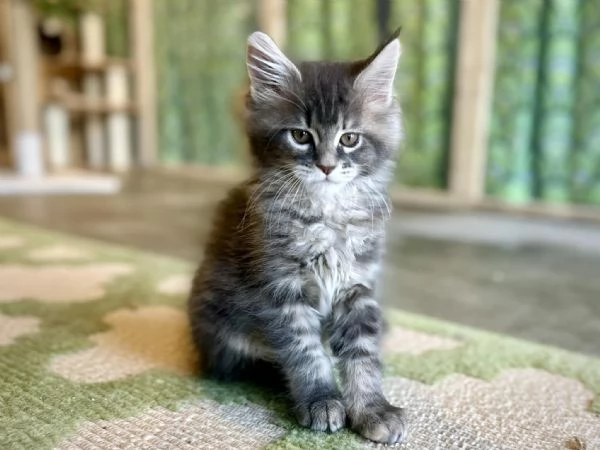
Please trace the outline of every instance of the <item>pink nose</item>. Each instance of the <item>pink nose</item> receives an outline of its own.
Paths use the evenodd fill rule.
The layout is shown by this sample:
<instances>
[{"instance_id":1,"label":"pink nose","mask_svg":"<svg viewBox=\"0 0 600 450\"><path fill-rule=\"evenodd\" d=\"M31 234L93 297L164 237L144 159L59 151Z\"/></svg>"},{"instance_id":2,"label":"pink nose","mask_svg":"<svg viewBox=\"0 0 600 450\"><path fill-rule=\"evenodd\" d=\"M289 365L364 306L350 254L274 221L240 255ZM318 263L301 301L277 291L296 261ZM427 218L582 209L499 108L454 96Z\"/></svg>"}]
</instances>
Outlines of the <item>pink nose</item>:
<instances>
[{"instance_id":1,"label":"pink nose","mask_svg":"<svg viewBox=\"0 0 600 450\"><path fill-rule=\"evenodd\" d=\"M334 170L336 166L325 166L317 164L316 166L326 175L328 175Z\"/></svg>"}]
</instances>

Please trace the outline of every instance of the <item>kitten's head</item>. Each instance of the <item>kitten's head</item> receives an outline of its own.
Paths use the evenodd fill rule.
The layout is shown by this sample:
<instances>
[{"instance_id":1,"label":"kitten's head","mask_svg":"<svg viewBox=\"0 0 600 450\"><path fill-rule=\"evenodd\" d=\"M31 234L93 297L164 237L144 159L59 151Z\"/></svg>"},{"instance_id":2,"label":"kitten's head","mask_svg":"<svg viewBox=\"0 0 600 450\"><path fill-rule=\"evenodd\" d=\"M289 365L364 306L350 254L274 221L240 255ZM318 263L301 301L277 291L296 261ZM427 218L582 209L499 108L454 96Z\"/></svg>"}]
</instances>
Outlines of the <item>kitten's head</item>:
<instances>
[{"instance_id":1,"label":"kitten's head","mask_svg":"<svg viewBox=\"0 0 600 450\"><path fill-rule=\"evenodd\" d=\"M253 155L259 167L284 171L303 181L304 185L319 192L335 191L344 186L366 180L388 181L391 176L401 135L400 109L393 95L393 82L400 54L400 45L397 33L365 60L353 62L304 62L296 64L289 60L266 34L257 31L248 38L247 64L250 81L250 92L248 96L247 130Z\"/></svg>"}]
</instances>

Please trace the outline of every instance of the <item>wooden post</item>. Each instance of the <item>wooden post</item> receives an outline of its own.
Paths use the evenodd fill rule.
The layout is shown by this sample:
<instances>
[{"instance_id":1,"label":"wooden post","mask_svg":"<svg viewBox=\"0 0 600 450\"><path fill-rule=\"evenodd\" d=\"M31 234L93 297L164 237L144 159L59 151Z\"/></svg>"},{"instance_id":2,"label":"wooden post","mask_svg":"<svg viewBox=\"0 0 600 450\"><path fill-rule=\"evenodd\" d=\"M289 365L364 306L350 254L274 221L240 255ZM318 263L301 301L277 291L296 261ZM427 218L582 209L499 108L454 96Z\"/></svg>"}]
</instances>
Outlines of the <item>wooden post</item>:
<instances>
[{"instance_id":1,"label":"wooden post","mask_svg":"<svg viewBox=\"0 0 600 450\"><path fill-rule=\"evenodd\" d=\"M495 55L499 7L499 0L461 0L458 55L455 83L451 145L450 172L450 190L452 195L466 203L476 203L483 199L485 192L485 170L495 66Z\"/></svg>"},{"instance_id":2,"label":"wooden post","mask_svg":"<svg viewBox=\"0 0 600 450\"><path fill-rule=\"evenodd\" d=\"M71 163L70 140L71 136L69 115L64 106L57 102L47 104L44 108L44 127L45 147L47 152L48 166L51 171L62 171L68 168Z\"/></svg>"},{"instance_id":3,"label":"wooden post","mask_svg":"<svg viewBox=\"0 0 600 450\"><path fill-rule=\"evenodd\" d=\"M13 104L15 111L13 144L14 158L18 172L24 176L41 176L43 172L43 163L40 124L40 102L38 84L38 56L34 20L30 2L26 0L12 0L12 32L14 75Z\"/></svg>"},{"instance_id":4,"label":"wooden post","mask_svg":"<svg viewBox=\"0 0 600 450\"><path fill-rule=\"evenodd\" d=\"M0 91L2 94L3 103L2 107L5 113L4 118L4 124L0 124L0 126L5 126L6 148L0 148L0 166L6 162L12 167L12 159L10 150L13 145L15 123L13 118L14 104L14 98L10 94L14 89L13 49L12 48L12 10L10 1L0 0L0 64L2 65L0 77Z\"/></svg>"},{"instance_id":5,"label":"wooden post","mask_svg":"<svg viewBox=\"0 0 600 450\"><path fill-rule=\"evenodd\" d=\"M105 168L107 157L107 149L104 128L104 122L102 116L99 114L90 113L85 116L84 127L84 137L87 165L93 170L101 170ZM83 90L86 101L93 105L102 102L102 80L100 75L96 73L89 73L84 75L83 84Z\"/></svg>"},{"instance_id":6,"label":"wooden post","mask_svg":"<svg viewBox=\"0 0 600 450\"><path fill-rule=\"evenodd\" d=\"M108 162L108 166L112 171L119 172L125 172L131 168L132 154L131 147L130 118L128 113L119 109L124 107L129 101L128 73L127 68L122 65L110 65L107 69L105 75L105 84L107 105L115 109L107 114L107 118Z\"/></svg>"},{"instance_id":7,"label":"wooden post","mask_svg":"<svg viewBox=\"0 0 600 450\"><path fill-rule=\"evenodd\" d=\"M286 12L286 0L259 0L258 5L258 9L259 25L262 31L268 34L280 47L284 47L285 45L287 29Z\"/></svg>"},{"instance_id":8,"label":"wooden post","mask_svg":"<svg viewBox=\"0 0 600 450\"><path fill-rule=\"evenodd\" d=\"M80 33L81 59L84 65L106 64L105 44L105 27L103 18L97 13L86 12L80 18ZM94 170L104 170L108 157L103 118L98 114L89 113L84 116L84 140L87 166ZM88 104L98 104L102 102L103 90L101 74L95 72L86 72L83 77L83 94Z\"/></svg>"},{"instance_id":9,"label":"wooden post","mask_svg":"<svg viewBox=\"0 0 600 450\"><path fill-rule=\"evenodd\" d=\"M104 63L106 58L105 45L106 38L105 31L104 20L99 14L91 12L85 12L80 18L81 54L81 58L84 64L100 64Z\"/></svg>"},{"instance_id":10,"label":"wooden post","mask_svg":"<svg viewBox=\"0 0 600 450\"><path fill-rule=\"evenodd\" d=\"M130 0L129 4L130 18L130 50L133 60L135 82L134 83L134 100L137 106L137 136L136 143L139 163L143 166L150 166L156 163L157 157L157 122L155 68L153 35L154 31L153 6L152 0Z\"/></svg>"}]
</instances>

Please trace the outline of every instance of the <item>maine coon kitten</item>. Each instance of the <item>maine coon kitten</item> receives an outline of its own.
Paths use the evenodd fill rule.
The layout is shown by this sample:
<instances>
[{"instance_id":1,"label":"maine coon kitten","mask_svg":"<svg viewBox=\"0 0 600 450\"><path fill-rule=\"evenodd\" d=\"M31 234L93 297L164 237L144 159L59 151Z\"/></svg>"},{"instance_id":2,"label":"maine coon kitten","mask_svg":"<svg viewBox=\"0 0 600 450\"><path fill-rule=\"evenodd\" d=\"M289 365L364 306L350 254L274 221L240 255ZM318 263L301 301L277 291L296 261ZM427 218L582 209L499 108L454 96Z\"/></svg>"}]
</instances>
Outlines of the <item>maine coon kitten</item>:
<instances>
[{"instance_id":1,"label":"maine coon kitten","mask_svg":"<svg viewBox=\"0 0 600 450\"><path fill-rule=\"evenodd\" d=\"M391 444L402 441L406 430L403 410L390 404L382 394L380 346L383 324L380 308L374 296L384 236L384 223L389 214L387 193L401 136L400 109L393 95L393 82L400 53L397 33L366 60L354 62L314 62L292 63L266 34L256 32L248 38L247 64L251 85L247 103L247 132L255 165L254 177L233 190L219 208L203 262L196 274L188 306L195 340L206 375L227 380L249 377L269 379L280 375L286 383L300 424L315 430L335 432L348 423L351 428L370 440ZM341 381L341 390L337 387L330 351L336 359Z\"/></svg>"}]
</instances>

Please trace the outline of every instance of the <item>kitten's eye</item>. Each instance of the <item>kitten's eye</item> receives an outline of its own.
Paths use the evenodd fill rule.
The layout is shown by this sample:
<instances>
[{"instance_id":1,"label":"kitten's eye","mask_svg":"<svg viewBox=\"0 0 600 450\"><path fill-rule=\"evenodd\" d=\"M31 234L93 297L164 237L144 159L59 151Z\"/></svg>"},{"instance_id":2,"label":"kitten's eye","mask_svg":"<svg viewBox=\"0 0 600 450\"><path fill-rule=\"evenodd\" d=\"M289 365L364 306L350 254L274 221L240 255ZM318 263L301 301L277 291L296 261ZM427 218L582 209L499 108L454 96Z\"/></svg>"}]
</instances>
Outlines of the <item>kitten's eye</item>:
<instances>
[{"instance_id":1,"label":"kitten's eye","mask_svg":"<svg viewBox=\"0 0 600 450\"><path fill-rule=\"evenodd\" d=\"M304 145L310 143L311 139L311 136L309 132L304 130L298 129L295 129L291 130L291 135L294 141L300 145Z\"/></svg>"},{"instance_id":2,"label":"kitten's eye","mask_svg":"<svg viewBox=\"0 0 600 450\"><path fill-rule=\"evenodd\" d=\"M358 133L354 133L350 132L349 133L345 133L341 135L340 140L340 142L344 147L351 148L355 147L358 144L360 136Z\"/></svg>"}]
</instances>

